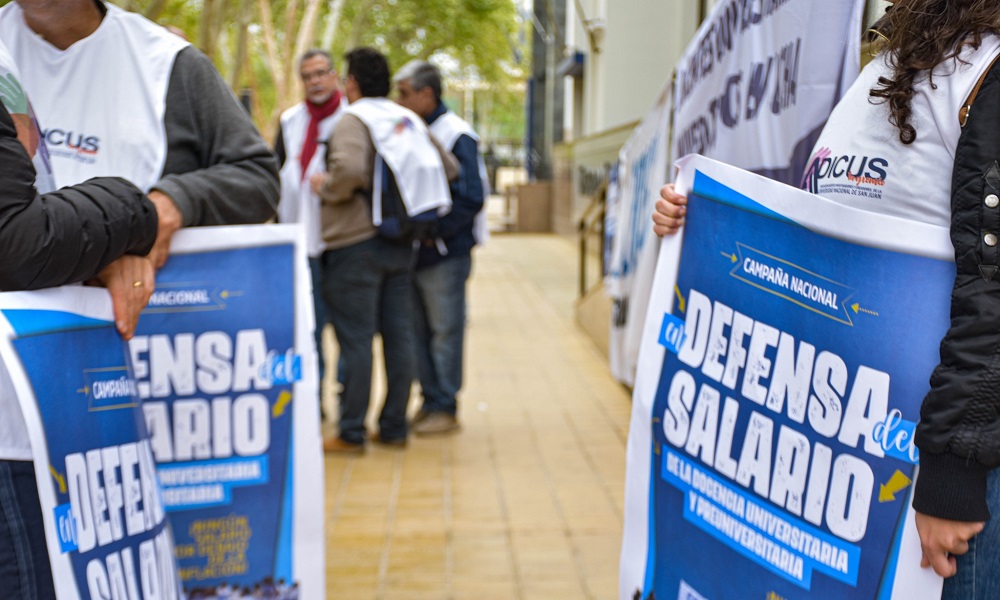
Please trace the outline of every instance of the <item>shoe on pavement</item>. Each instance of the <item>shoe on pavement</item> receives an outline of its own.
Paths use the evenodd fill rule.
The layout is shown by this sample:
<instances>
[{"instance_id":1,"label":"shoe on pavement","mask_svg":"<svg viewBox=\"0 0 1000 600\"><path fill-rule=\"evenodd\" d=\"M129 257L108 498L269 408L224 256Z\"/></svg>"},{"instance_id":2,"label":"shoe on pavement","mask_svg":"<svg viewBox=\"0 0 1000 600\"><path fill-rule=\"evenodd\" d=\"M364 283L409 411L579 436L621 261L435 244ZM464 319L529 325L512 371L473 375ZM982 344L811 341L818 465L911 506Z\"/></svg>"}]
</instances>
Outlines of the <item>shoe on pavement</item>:
<instances>
[{"instance_id":1,"label":"shoe on pavement","mask_svg":"<svg viewBox=\"0 0 1000 600\"><path fill-rule=\"evenodd\" d=\"M448 434L459 430L461 426L454 415L442 412L429 413L429 414L413 426L412 430L415 434L424 436Z\"/></svg>"},{"instance_id":2,"label":"shoe on pavement","mask_svg":"<svg viewBox=\"0 0 1000 600\"><path fill-rule=\"evenodd\" d=\"M384 446L401 449L406 447L408 441L406 437L396 438L389 438L387 439L383 438L380 432L372 432L369 437L370 441Z\"/></svg>"},{"instance_id":3,"label":"shoe on pavement","mask_svg":"<svg viewBox=\"0 0 1000 600\"><path fill-rule=\"evenodd\" d=\"M428 411L421 407L418 411L410 421L410 426L412 427L423 420L427 418L432 413Z\"/></svg>"},{"instance_id":4,"label":"shoe on pavement","mask_svg":"<svg viewBox=\"0 0 1000 600\"><path fill-rule=\"evenodd\" d=\"M348 442L338 437L324 438L323 445L324 453L346 455L359 455L364 453L364 444L360 444Z\"/></svg>"}]
</instances>

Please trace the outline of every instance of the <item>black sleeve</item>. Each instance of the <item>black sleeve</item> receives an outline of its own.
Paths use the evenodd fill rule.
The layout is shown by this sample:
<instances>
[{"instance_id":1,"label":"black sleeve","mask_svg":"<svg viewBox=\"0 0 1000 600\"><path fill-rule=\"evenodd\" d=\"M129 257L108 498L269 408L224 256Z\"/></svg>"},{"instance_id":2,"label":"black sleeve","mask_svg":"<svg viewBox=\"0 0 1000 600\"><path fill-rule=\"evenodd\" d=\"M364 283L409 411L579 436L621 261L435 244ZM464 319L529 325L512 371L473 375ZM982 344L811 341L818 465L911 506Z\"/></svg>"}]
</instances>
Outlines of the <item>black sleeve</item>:
<instances>
[{"instance_id":1,"label":"black sleeve","mask_svg":"<svg viewBox=\"0 0 1000 600\"><path fill-rule=\"evenodd\" d=\"M450 186L453 204L451 210L439 220L437 233L444 239L448 239L472 227L476 216L484 206L484 191L479 166L479 158L478 145L474 139L466 135L460 135L451 151L460 165L460 173L457 179L451 182Z\"/></svg>"},{"instance_id":2,"label":"black sleeve","mask_svg":"<svg viewBox=\"0 0 1000 600\"><path fill-rule=\"evenodd\" d=\"M279 170L283 167L287 157L285 147L283 136L283 129L279 122L277 136L275 142L274 148L277 160L277 166Z\"/></svg>"},{"instance_id":3,"label":"black sleeve","mask_svg":"<svg viewBox=\"0 0 1000 600\"><path fill-rule=\"evenodd\" d=\"M955 252L957 272L952 293L951 325L940 345L940 361L931 378L931 389L924 400L915 440L920 452L920 470L912 506L922 513L953 520L978 521L989 519L986 497L987 473L1000 465L1000 270L1000 247L993 236L1000 236L1000 209L989 196L1000 196L1000 75L1000 66L994 67L984 81L957 146L952 177L951 237Z\"/></svg>"},{"instance_id":4,"label":"black sleeve","mask_svg":"<svg viewBox=\"0 0 1000 600\"><path fill-rule=\"evenodd\" d=\"M167 137L167 152L162 179L153 187L169 195L182 213L184 226L260 223L274 217L278 199L278 174L275 156L208 58L194 47L188 47L177 54L171 74L166 99L165 126Z\"/></svg>"},{"instance_id":5,"label":"black sleeve","mask_svg":"<svg viewBox=\"0 0 1000 600\"><path fill-rule=\"evenodd\" d=\"M14 122L0 102L0 290L9 291L45 288L84 280L95 275L108 264L123 254L146 255L157 235L156 209L142 192L132 184L120 178L99 178L39 196L34 187L35 171L30 158L17 138Z\"/></svg>"}]
</instances>

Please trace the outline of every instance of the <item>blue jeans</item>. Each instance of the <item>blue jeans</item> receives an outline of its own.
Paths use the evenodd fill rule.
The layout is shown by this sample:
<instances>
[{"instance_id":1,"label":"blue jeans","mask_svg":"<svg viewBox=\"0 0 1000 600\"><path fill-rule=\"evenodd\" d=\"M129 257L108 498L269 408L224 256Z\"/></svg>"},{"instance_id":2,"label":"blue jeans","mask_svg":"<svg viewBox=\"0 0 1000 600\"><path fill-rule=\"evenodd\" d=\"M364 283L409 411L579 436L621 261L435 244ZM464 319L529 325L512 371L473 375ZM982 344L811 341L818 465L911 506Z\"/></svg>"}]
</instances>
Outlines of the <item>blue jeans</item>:
<instances>
[{"instance_id":1,"label":"blue jeans","mask_svg":"<svg viewBox=\"0 0 1000 600\"><path fill-rule=\"evenodd\" d=\"M471 272L471 255L465 255L446 259L436 264L416 270L414 277L417 312L416 324L418 373L423 395L422 412L444 412L454 416L457 411L457 394L462 387L463 370L464 335L466 320L466 284Z\"/></svg>"},{"instance_id":2,"label":"blue jeans","mask_svg":"<svg viewBox=\"0 0 1000 600\"><path fill-rule=\"evenodd\" d=\"M383 341L387 388L386 398L379 420L380 436L388 441L407 437L406 411L412 383L415 375L413 341L412 269L415 255L412 246L388 241L377 237L343 248L329 250L323 254L323 294L340 348L339 364L342 368L342 390L340 396L340 438L350 443L363 444L366 438L365 420L370 402L373 360L372 343L376 332L380 332Z\"/></svg>"},{"instance_id":3,"label":"blue jeans","mask_svg":"<svg viewBox=\"0 0 1000 600\"><path fill-rule=\"evenodd\" d=\"M33 466L33 462L0 460L0 589L5 600L47 600L55 597L50 564L46 546L44 527Z\"/></svg>"},{"instance_id":4,"label":"blue jeans","mask_svg":"<svg viewBox=\"0 0 1000 600\"><path fill-rule=\"evenodd\" d=\"M992 518L986 522L985 529L970 541L968 553L957 557L957 574L945 580L942 596L942 600L995 600L1000 594L1000 469L994 469L988 474L987 503Z\"/></svg>"}]
</instances>

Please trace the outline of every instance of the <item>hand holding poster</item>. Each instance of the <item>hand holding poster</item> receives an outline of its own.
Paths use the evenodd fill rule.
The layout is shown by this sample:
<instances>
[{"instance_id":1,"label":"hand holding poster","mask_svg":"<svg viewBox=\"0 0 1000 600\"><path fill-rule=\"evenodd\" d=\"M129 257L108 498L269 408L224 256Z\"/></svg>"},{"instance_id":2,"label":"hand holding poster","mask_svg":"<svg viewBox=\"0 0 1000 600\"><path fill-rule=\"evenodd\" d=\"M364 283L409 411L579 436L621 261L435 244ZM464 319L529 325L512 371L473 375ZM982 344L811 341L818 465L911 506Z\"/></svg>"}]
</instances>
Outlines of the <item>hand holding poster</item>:
<instances>
[{"instance_id":1,"label":"hand holding poster","mask_svg":"<svg viewBox=\"0 0 1000 600\"><path fill-rule=\"evenodd\" d=\"M949 295L954 270L947 230L854 210L696 156L684 162L681 183L689 192L689 214L683 235L665 239L646 326L630 434L626 535L623 544L621 597L702 598L712 599L785 598L927 599L940 597L940 578L919 567L920 551L909 501L918 455L911 438L930 373L937 363L937 345L948 324ZM729 576L718 578L721 563Z\"/></svg>"},{"instance_id":2,"label":"hand holding poster","mask_svg":"<svg viewBox=\"0 0 1000 600\"><path fill-rule=\"evenodd\" d=\"M0 295L0 353L8 368L28 426L58 599L172 600L185 597L214 598L256 590L270 598L323 597L322 475L309 283L300 227L274 225L183 230L173 239L171 261L158 273L157 288L127 349L111 325L111 307L107 291L80 287Z\"/></svg>"}]
</instances>

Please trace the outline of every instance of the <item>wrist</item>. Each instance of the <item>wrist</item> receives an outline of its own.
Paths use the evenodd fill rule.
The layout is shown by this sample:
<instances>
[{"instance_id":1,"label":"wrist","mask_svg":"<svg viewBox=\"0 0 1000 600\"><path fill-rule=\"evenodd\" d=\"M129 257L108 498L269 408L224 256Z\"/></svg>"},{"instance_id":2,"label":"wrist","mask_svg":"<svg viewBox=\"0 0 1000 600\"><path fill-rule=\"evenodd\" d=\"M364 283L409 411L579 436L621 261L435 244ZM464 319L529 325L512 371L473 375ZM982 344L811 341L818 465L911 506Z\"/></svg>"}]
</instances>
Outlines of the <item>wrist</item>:
<instances>
[{"instance_id":1,"label":"wrist","mask_svg":"<svg viewBox=\"0 0 1000 600\"><path fill-rule=\"evenodd\" d=\"M171 197L162 191L154 189L146 195L156 208L159 227L160 231L171 234L181 228L183 221L183 216L175 203Z\"/></svg>"}]
</instances>

